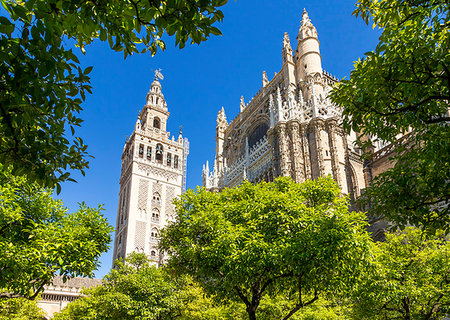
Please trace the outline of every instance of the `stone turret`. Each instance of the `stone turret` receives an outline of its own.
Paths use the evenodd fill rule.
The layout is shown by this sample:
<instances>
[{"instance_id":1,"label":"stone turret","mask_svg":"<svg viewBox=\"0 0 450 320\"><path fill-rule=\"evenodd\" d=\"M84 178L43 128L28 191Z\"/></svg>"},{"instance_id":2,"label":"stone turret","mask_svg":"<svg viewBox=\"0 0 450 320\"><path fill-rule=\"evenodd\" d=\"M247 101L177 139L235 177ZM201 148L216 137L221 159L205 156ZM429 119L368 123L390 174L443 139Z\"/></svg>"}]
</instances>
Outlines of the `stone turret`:
<instances>
[{"instance_id":1,"label":"stone turret","mask_svg":"<svg viewBox=\"0 0 450 320\"><path fill-rule=\"evenodd\" d=\"M321 56L319 46L318 34L316 28L312 23L306 10L304 9L298 35L297 37L298 43L296 54L296 66L298 81L302 82L307 85L304 90L305 99L312 99L312 91L318 96L324 94L324 88L322 78L323 69L322 68Z\"/></svg>"}]
</instances>

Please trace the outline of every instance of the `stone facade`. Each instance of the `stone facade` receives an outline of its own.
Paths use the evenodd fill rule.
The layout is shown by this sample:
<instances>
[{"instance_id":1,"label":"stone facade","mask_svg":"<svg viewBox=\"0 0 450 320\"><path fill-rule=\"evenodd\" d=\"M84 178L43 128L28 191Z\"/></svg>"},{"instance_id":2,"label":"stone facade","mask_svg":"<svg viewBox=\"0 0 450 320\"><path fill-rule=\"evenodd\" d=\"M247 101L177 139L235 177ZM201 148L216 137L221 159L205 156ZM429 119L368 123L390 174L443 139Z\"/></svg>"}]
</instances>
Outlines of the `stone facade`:
<instances>
[{"instance_id":1,"label":"stone facade","mask_svg":"<svg viewBox=\"0 0 450 320\"><path fill-rule=\"evenodd\" d=\"M364 165L360 157L362 151L355 146L357 135L353 132L349 135L344 132L342 126L341 110L328 99L329 87L338 80L322 69L321 56L317 31L305 10L303 14L297 38L297 50L293 51L288 34L284 34L282 53L283 66L270 82L263 71L262 88L247 104L241 96L240 113L228 124L223 107L218 113L216 131L216 152L214 164L211 173L208 162L204 167L202 175L203 184L207 189L216 191L238 185L245 179L253 182L273 180L276 176L289 176L298 182L323 176L330 175L337 181L343 193L348 194L354 200L366 186L363 170Z\"/></svg>"},{"instance_id":2,"label":"stone facade","mask_svg":"<svg viewBox=\"0 0 450 320\"><path fill-rule=\"evenodd\" d=\"M45 287L40 299L37 302L38 306L45 312L46 319L51 319L55 313L59 312L71 302L80 297L82 288L88 288L102 284L101 279L96 279L82 278L78 277L69 279L64 283L61 276L55 276L52 281L52 284Z\"/></svg>"},{"instance_id":3,"label":"stone facade","mask_svg":"<svg viewBox=\"0 0 450 320\"><path fill-rule=\"evenodd\" d=\"M162 263L164 259L164 253L158 251L158 240L160 229L166 225L173 218L174 208L172 201L175 197L181 194L185 187L186 169L186 163L189 150L189 143L187 139L182 137L181 130L176 140L166 129L169 114L159 80L163 76L156 70L154 80L146 98L147 102L138 117L133 133L126 142L123 150L120 183L119 200L114 244L113 263L117 259L124 258L133 251L144 253L157 264Z\"/></svg>"}]
</instances>

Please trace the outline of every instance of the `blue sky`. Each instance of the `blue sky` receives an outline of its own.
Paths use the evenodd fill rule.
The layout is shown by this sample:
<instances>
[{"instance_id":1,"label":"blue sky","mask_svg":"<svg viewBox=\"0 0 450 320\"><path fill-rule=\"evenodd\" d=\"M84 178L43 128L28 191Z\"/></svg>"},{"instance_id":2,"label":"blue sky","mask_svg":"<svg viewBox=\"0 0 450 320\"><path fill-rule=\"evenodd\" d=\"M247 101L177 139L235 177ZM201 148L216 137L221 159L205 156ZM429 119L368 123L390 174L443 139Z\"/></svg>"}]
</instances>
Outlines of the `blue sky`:
<instances>
[{"instance_id":1,"label":"blue sky","mask_svg":"<svg viewBox=\"0 0 450 320\"><path fill-rule=\"evenodd\" d=\"M355 61L376 46L379 34L361 20L352 16L355 0L317 0L304 1L282 0L231 0L223 9L225 16L223 23L217 25L224 36L211 38L200 45L189 45L181 50L174 47L174 39L166 39L167 49L153 57L149 54L131 56L124 60L122 54L111 51L105 43L95 42L87 48L87 53L79 59L84 67L95 66L90 75L94 93L86 98L81 116L85 121L77 132L89 146L88 152L95 157L91 161L85 177L74 175L79 183L65 183L59 196L70 210L76 210L78 202L84 201L91 206L104 205L104 213L111 224L115 225L119 187L120 159L125 137L131 135L138 113L145 104L145 98L154 76L153 69L161 68L165 78L161 83L170 114L168 128L172 135L178 135L179 126L183 125L183 135L190 140L190 154L188 160L187 188L194 188L201 183L201 169L206 160L214 161L216 115L221 107L225 108L228 121L237 116L241 95L247 103L258 91L261 86L263 69L267 72L269 81L282 65L281 51L284 32L288 31L294 51L302 12L306 8L313 23L318 29L323 68L339 78L348 76ZM112 250L102 256L101 266L95 276L103 277L111 268Z\"/></svg>"}]
</instances>

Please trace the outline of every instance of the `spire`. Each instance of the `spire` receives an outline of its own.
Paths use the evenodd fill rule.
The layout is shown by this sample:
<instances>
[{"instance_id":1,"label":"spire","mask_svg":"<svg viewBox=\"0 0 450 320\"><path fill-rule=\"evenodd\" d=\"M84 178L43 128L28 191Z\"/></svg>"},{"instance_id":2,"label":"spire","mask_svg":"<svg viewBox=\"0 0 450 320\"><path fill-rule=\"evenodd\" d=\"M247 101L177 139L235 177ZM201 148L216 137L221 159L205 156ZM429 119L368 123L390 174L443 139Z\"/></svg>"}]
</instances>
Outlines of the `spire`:
<instances>
[{"instance_id":1,"label":"spire","mask_svg":"<svg viewBox=\"0 0 450 320\"><path fill-rule=\"evenodd\" d=\"M226 127L228 125L224 108L223 106L219 112L218 111L217 120L217 127L221 126L222 127Z\"/></svg>"},{"instance_id":2,"label":"spire","mask_svg":"<svg viewBox=\"0 0 450 320\"><path fill-rule=\"evenodd\" d=\"M289 36L287 32L284 33L283 44L282 56L283 58L283 63L289 62L293 62L292 55L293 53L292 48L290 42Z\"/></svg>"},{"instance_id":3,"label":"spire","mask_svg":"<svg viewBox=\"0 0 450 320\"><path fill-rule=\"evenodd\" d=\"M302 89L299 86L298 93L298 102L301 104L299 105L303 105L304 101Z\"/></svg>"},{"instance_id":4,"label":"spire","mask_svg":"<svg viewBox=\"0 0 450 320\"><path fill-rule=\"evenodd\" d=\"M281 94L280 87L277 87L277 92L276 99L278 107L278 110L281 110L282 106L282 99Z\"/></svg>"},{"instance_id":5,"label":"spire","mask_svg":"<svg viewBox=\"0 0 450 320\"><path fill-rule=\"evenodd\" d=\"M245 105L244 98L245 97L241 96L240 103L240 112L242 112L245 108L246 106Z\"/></svg>"},{"instance_id":6,"label":"spire","mask_svg":"<svg viewBox=\"0 0 450 320\"><path fill-rule=\"evenodd\" d=\"M151 85L151 87L146 97L148 106L155 106L163 109L167 109L167 104L165 101L164 96L162 93L161 89L161 85L159 81L164 79L164 77L161 72L161 69L157 69L156 71L155 69L155 74L154 79Z\"/></svg>"},{"instance_id":7,"label":"spire","mask_svg":"<svg viewBox=\"0 0 450 320\"><path fill-rule=\"evenodd\" d=\"M270 128L273 128L275 123L275 118L274 114L275 110L274 111L275 107L273 97L273 96L274 95L270 94L269 102L269 106L270 122Z\"/></svg>"},{"instance_id":8,"label":"spire","mask_svg":"<svg viewBox=\"0 0 450 320\"><path fill-rule=\"evenodd\" d=\"M306 8L303 9L302 18L302 25L304 25L309 22L311 21L308 14L306 10Z\"/></svg>"},{"instance_id":9,"label":"spire","mask_svg":"<svg viewBox=\"0 0 450 320\"><path fill-rule=\"evenodd\" d=\"M317 31L313 24L312 23L306 10L305 8L303 11L301 24L299 29L299 33L297 38L299 42L304 39L311 37L317 38L318 36Z\"/></svg>"},{"instance_id":10,"label":"spire","mask_svg":"<svg viewBox=\"0 0 450 320\"><path fill-rule=\"evenodd\" d=\"M262 78L263 87L265 87L269 82L267 76L266 71L263 71Z\"/></svg>"},{"instance_id":11,"label":"spire","mask_svg":"<svg viewBox=\"0 0 450 320\"><path fill-rule=\"evenodd\" d=\"M311 86L311 102L313 118L317 117L316 99L314 87L314 83L312 81Z\"/></svg>"},{"instance_id":12,"label":"spire","mask_svg":"<svg viewBox=\"0 0 450 320\"><path fill-rule=\"evenodd\" d=\"M179 135L177 141L178 143L182 143L183 139L182 132L182 125L180 125L179 130Z\"/></svg>"}]
</instances>

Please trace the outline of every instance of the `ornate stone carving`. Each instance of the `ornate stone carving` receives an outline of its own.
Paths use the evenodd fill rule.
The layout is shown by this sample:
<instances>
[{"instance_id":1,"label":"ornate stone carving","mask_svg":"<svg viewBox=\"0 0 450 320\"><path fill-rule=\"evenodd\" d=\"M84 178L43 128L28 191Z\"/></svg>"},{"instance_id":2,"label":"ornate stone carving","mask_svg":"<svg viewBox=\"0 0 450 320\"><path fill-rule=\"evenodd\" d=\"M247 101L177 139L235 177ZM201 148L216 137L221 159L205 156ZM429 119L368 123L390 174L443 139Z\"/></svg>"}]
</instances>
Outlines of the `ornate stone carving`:
<instances>
[{"instance_id":1,"label":"ornate stone carving","mask_svg":"<svg viewBox=\"0 0 450 320\"><path fill-rule=\"evenodd\" d=\"M139 163L138 168L141 172L151 174L165 179L172 180L176 180L178 175L178 174L171 172L168 171L161 168L158 168L154 166L144 165L145 164L140 164Z\"/></svg>"}]
</instances>

